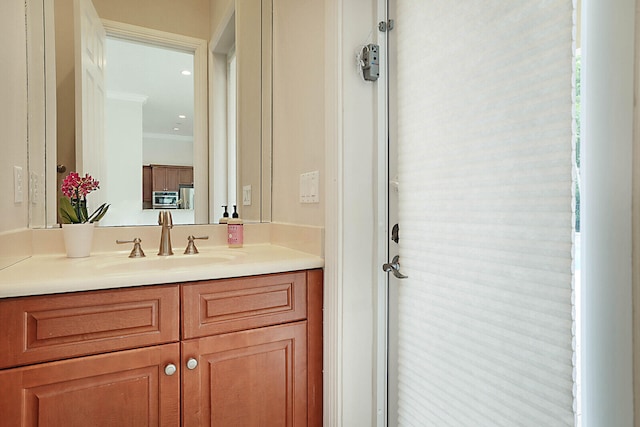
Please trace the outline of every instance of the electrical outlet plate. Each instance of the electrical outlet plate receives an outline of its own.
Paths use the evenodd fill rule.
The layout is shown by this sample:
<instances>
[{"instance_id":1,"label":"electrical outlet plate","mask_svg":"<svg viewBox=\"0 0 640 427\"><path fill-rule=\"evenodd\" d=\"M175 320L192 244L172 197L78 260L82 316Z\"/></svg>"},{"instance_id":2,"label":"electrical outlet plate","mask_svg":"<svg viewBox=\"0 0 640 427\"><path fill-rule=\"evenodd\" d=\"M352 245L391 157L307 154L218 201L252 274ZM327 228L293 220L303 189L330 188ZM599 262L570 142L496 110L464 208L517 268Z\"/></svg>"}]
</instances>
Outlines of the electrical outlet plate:
<instances>
[{"instance_id":1,"label":"electrical outlet plate","mask_svg":"<svg viewBox=\"0 0 640 427\"><path fill-rule=\"evenodd\" d=\"M14 171L14 203L23 203L23 171L22 167L18 166L14 166L13 173Z\"/></svg>"}]
</instances>

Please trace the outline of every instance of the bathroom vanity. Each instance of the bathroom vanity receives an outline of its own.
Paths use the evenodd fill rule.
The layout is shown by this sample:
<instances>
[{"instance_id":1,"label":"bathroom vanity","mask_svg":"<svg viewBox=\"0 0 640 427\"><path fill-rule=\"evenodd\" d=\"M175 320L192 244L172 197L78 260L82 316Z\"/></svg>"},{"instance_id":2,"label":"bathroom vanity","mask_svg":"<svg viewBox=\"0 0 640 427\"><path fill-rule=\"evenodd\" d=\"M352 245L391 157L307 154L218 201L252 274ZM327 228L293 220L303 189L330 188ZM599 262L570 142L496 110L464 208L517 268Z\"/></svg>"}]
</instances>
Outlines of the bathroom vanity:
<instances>
[{"instance_id":1,"label":"bathroom vanity","mask_svg":"<svg viewBox=\"0 0 640 427\"><path fill-rule=\"evenodd\" d=\"M0 425L51 426L205 426L318 426L322 424L322 281L321 258L268 245L242 249L243 260L224 260L222 249L214 256L205 252L203 258L157 257L139 261L106 256L75 260L52 256L26 260L0 272L0 321L6 336L0 343ZM46 269L50 263L51 280L38 281L38 272L26 273L38 264ZM11 275L23 277L21 284L12 282ZM87 276L91 272L104 271L101 277ZM287 257L294 270L286 272ZM21 285L25 296L16 295Z\"/></svg>"}]
</instances>

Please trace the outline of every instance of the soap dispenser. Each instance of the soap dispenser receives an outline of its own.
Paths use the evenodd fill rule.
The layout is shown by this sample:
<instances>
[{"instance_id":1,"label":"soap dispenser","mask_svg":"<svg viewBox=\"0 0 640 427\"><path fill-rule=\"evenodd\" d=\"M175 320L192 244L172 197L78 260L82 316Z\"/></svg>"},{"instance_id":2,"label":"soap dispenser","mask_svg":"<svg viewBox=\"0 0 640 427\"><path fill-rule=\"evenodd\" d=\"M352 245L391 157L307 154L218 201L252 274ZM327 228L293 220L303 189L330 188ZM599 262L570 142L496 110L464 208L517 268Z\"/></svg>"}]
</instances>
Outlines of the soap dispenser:
<instances>
[{"instance_id":1,"label":"soap dispenser","mask_svg":"<svg viewBox=\"0 0 640 427\"><path fill-rule=\"evenodd\" d=\"M219 221L220 224L227 224L229 218L229 214L227 210L228 206L227 205L223 205L221 206L225 209L224 210L223 214Z\"/></svg>"},{"instance_id":2,"label":"soap dispenser","mask_svg":"<svg viewBox=\"0 0 640 427\"><path fill-rule=\"evenodd\" d=\"M243 245L243 223L239 216L237 212L237 207L238 206L234 205L234 211L232 215L232 218L228 219L227 225L228 237L228 246L231 248L241 248Z\"/></svg>"}]
</instances>

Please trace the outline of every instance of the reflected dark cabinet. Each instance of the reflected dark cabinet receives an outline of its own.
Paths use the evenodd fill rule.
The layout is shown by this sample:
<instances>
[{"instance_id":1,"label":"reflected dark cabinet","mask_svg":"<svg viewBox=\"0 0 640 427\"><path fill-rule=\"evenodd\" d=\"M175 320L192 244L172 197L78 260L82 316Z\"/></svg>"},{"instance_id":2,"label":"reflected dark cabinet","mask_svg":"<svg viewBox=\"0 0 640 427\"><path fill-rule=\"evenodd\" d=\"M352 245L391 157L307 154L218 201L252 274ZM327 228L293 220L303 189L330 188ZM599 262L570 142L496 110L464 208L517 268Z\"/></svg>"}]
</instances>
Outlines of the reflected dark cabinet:
<instances>
[{"instance_id":1,"label":"reflected dark cabinet","mask_svg":"<svg viewBox=\"0 0 640 427\"><path fill-rule=\"evenodd\" d=\"M178 191L179 187L179 173L177 167L165 166L161 166L151 165L152 191Z\"/></svg>"},{"instance_id":2,"label":"reflected dark cabinet","mask_svg":"<svg viewBox=\"0 0 640 427\"><path fill-rule=\"evenodd\" d=\"M151 208L152 200L152 195L154 191L179 191L180 185L193 185L194 176L193 167L189 166L159 165L152 164L143 166L143 206L146 208Z\"/></svg>"},{"instance_id":3,"label":"reflected dark cabinet","mask_svg":"<svg viewBox=\"0 0 640 427\"><path fill-rule=\"evenodd\" d=\"M142 177L143 187L143 208L152 208L152 175L151 166L143 166L143 173Z\"/></svg>"},{"instance_id":4,"label":"reflected dark cabinet","mask_svg":"<svg viewBox=\"0 0 640 427\"><path fill-rule=\"evenodd\" d=\"M178 184L181 185L192 185L194 180L194 178L193 167L183 167L178 169Z\"/></svg>"}]
</instances>

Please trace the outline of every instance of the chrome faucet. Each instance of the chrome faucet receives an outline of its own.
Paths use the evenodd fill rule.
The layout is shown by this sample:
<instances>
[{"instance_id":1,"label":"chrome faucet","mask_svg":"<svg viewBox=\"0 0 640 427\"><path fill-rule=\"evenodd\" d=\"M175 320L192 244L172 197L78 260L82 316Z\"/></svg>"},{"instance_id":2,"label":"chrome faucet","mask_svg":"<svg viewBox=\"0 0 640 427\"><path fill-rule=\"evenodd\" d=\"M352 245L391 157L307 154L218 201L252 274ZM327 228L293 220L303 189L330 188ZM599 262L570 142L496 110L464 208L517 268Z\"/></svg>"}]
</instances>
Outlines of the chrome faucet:
<instances>
[{"instance_id":1,"label":"chrome faucet","mask_svg":"<svg viewBox=\"0 0 640 427\"><path fill-rule=\"evenodd\" d=\"M158 219L158 224L162 226L161 236L158 255L163 256L173 255L170 234L170 230L173 226L171 213L168 211L160 211Z\"/></svg>"}]
</instances>

